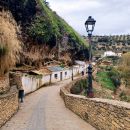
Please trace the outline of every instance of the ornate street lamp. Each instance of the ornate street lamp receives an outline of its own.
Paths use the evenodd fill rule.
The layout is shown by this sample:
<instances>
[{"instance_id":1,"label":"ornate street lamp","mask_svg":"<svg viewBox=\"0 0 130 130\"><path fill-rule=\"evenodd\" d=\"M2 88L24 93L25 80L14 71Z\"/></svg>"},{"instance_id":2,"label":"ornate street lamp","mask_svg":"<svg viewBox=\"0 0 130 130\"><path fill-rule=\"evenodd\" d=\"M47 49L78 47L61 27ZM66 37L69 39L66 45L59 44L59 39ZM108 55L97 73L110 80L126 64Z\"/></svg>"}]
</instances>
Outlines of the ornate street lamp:
<instances>
[{"instance_id":1,"label":"ornate street lamp","mask_svg":"<svg viewBox=\"0 0 130 130\"><path fill-rule=\"evenodd\" d=\"M93 98L94 96L94 94L92 84L92 63L91 65L92 57L92 49L91 45L92 41L91 42L92 33L94 29L96 21L95 21L90 15L85 23L86 30L88 34L89 44L89 59L88 74L88 84L87 91L87 95L89 98Z\"/></svg>"}]
</instances>

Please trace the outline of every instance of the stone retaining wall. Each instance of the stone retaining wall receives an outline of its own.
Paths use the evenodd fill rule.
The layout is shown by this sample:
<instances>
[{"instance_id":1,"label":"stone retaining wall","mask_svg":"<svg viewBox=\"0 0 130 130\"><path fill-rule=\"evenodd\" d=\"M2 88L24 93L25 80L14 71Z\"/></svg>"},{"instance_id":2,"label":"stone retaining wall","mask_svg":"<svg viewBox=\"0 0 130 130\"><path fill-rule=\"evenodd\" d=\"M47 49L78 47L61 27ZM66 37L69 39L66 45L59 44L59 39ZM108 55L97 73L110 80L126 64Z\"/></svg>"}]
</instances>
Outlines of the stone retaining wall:
<instances>
[{"instance_id":1,"label":"stone retaining wall","mask_svg":"<svg viewBox=\"0 0 130 130\"><path fill-rule=\"evenodd\" d=\"M19 104L18 103L18 94L17 90L14 86L12 87L11 87L10 91L6 94L0 95L0 127L6 123L14 114L16 112L17 112Z\"/></svg>"},{"instance_id":2,"label":"stone retaining wall","mask_svg":"<svg viewBox=\"0 0 130 130\"><path fill-rule=\"evenodd\" d=\"M0 77L0 94L3 94L7 92L7 90L8 92L10 88L9 83L9 75L8 74L4 75L6 76Z\"/></svg>"},{"instance_id":3,"label":"stone retaining wall","mask_svg":"<svg viewBox=\"0 0 130 130\"><path fill-rule=\"evenodd\" d=\"M60 93L64 100L66 107L68 108L78 115L87 122L99 130L130 130L130 105L129 103L112 100L106 99L92 98L94 99L87 98L84 96L70 94L69 90L72 85L67 85L67 87L65 87L61 88Z\"/></svg>"}]
</instances>

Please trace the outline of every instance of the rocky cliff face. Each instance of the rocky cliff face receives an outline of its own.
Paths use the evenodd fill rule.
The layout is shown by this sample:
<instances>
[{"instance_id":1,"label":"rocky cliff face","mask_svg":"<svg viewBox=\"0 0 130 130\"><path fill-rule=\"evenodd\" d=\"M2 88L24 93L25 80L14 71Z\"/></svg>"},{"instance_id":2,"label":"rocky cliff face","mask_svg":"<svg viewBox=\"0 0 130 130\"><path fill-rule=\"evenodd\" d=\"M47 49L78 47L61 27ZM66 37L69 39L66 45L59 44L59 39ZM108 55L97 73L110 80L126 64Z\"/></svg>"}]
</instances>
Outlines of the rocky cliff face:
<instances>
[{"instance_id":1,"label":"rocky cliff face","mask_svg":"<svg viewBox=\"0 0 130 130\"><path fill-rule=\"evenodd\" d=\"M83 49L86 48L86 43L84 39L80 37L80 35L71 27L59 16L58 16L56 12L52 11L49 7L47 2L43 0L1 0L0 4L0 8L1 7L10 11L13 15L17 23L21 26L22 34L22 40L24 44L23 51L21 59L21 63L23 63L31 65L36 65L40 63L50 59L52 60L56 60L59 58L62 60L68 58L68 61L71 61L73 59L83 59L86 57L82 54L84 53ZM88 53L86 53L86 56L88 56ZM76 54L78 53L79 55Z\"/></svg>"}]
</instances>

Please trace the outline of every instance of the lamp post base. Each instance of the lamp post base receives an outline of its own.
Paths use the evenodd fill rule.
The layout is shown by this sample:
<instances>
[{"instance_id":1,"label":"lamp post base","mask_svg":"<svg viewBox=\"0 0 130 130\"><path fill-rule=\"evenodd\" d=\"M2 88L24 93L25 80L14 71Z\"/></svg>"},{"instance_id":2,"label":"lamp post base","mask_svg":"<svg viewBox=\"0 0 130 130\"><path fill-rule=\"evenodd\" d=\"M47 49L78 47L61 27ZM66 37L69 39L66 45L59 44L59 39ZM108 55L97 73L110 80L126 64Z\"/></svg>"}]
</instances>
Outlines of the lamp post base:
<instances>
[{"instance_id":1,"label":"lamp post base","mask_svg":"<svg viewBox=\"0 0 130 130\"><path fill-rule=\"evenodd\" d=\"M87 97L90 98L94 98L94 92L87 92Z\"/></svg>"},{"instance_id":2,"label":"lamp post base","mask_svg":"<svg viewBox=\"0 0 130 130\"><path fill-rule=\"evenodd\" d=\"M87 93L87 97L92 98L94 97L93 87L92 82L92 66L93 65L89 64L88 69L88 80Z\"/></svg>"}]
</instances>

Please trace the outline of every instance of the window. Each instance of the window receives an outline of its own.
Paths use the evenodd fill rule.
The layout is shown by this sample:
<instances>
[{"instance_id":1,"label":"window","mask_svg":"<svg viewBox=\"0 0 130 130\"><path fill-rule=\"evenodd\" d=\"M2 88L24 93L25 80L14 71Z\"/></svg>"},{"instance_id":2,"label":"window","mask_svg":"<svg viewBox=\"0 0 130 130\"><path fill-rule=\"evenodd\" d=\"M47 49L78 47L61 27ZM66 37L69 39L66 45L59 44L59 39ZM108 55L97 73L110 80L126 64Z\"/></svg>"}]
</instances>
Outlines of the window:
<instances>
[{"instance_id":1,"label":"window","mask_svg":"<svg viewBox=\"0 0 130 130\"><path fill-rule=\"evenodd\" d=\"M56 73L54 76L57 80L58 76Z\"/></svg>"},{"instance_id":2,"label":"window","mask_svg":"<svg viewBox=\"0 0 130 130\"><path fill-rule=\"evenodd\" d=\"M65 77L67 74L67 72L65 72Z\"/></svg>"}]
</instances>

